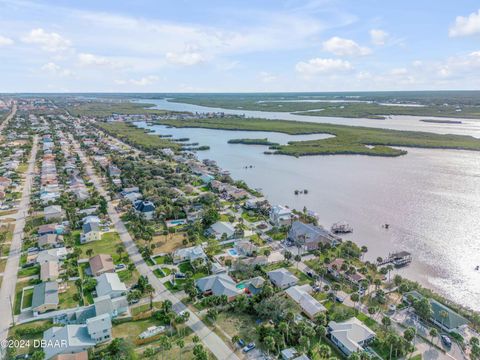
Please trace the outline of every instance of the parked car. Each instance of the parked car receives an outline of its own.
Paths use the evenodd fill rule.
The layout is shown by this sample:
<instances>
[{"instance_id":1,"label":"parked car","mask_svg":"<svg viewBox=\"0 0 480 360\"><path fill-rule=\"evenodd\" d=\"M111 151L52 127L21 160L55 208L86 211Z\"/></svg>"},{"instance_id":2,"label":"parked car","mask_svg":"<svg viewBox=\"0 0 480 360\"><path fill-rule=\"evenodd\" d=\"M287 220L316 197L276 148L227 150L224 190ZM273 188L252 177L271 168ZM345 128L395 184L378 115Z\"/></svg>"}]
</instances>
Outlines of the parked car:
<instances>
[{"instance_id":1,"label":"parked car","mask_svg":"<svg viewBox=\"0 0 480 360\"><path fill-rule=\"evenodd\" d=\"M255 343L251 342L253 343L250 343L241 350L245 353L247 353L252 350L256 347Z\"/></svg>"},{"instance_id":2,"label":"parked car","mask_svg":"<svg viewBox=\"0 0 480 360\"><path fill-rule=\"evenodd\" d=\"M443 344L447 347L451 347L452 343L451 339L446 335L441 335L441 340Z\"/></svg>"},{"instance_id":3,"label":"parked car","mask_svg":"<svg viewBox=\"0 0 480 360\"><path fill-rule=\"evenodd\" d=\"M244 347L245 345L245 343L243 339L239 339L238 341L238 345L241 347Z\"/></svg>"},{"instance_id":4,"label":"parked car","mask_svg":"<svg viewBox=\"0 0 480 360\"><path fill-rule=\"evenodd\" d=\"M343 303L344 302L344 298L340 296L337 295L336 297L336 301L340 303Z\"/></svg>"},{"instance_id":5,"label":"parked car","mask_svg":"<svg viewBox=\"0 0 480 360\"><path fill-rule=\"evenodd\" d=\"M186 275L182 273L178 272L176 273L175 274L175 278L179 278L182 279L186 277Z\"/></svg>"},{"instance_id":6,"label":"parked car","mask_svg":"<svg viewBox=\"0 0 480 360\"><path fill-rule=\"evenodd\" d=\"M116 266L115 264L115 269L118 270L124 269L126 267L125 264L117 264Z\"/></svg>"}]
</instances>

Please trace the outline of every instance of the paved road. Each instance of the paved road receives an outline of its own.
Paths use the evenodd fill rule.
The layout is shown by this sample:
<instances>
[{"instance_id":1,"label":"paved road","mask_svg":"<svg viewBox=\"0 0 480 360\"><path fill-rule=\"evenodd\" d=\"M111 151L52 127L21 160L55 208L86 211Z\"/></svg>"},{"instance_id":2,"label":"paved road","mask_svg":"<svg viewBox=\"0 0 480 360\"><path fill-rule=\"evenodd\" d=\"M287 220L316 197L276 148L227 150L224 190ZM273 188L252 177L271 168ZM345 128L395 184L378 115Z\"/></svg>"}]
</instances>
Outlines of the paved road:
<instances>
[{"instance_id":1,"label":"paved road","mask_svg":"<svg viewBox=\"0 0 480 360\"><path fill-rule=\"evenodd\" d=\"M6 339L8 334L8 330L11 325L12 317L12 313L11 302L14 302L15 289L17 281L17 273L19 265L22 245L24 227L30 204L30 196L34 173L35 160L38 146L38 136L35 136L29 161L23 191L16 218L13 237L11 243L9 256L4 273L2 285L0 292L0 342ZM1 349L0 356L1 358Z\"/></svg>"},{"instance_id":2,"label":"paved road","mask_svg":"<svg viewBox=\"0 0 480 360\"><path fill-rule=\"evenodd\" d=\"M146 276L149 280L150 284L154 287L156 297L162 300L169 300L172 302L174 311L178 313L184 311L190 312L190 317L186 324L191 328L215 356L218 360L239 360L239 358L225 343L222 339L205 325L196 314L192 312L173 294L163 285L143 259L137 247L115 209L111 201L108 201L108 213L116 229L120 236L132 261L141 275ZM80 148L78 142L74 141L73 144L83 163L84 163L86 172L99 193L108 200L110 199L100 180L96 175L91 164Z\"/></svg>"},{"instance_id":3,"label":"paved road","mask_svg":"<svg viewBox=\"0 0 480 360\"><path fill-rule=\"evenodd\" d=\"M3 132L3 131L5 127L8 123L13 117L16 113L17 109L17 107L16 103L14 103L12 109L10 113L7 117L0 125L0 133Z\"/></svg>"}]
</instances>

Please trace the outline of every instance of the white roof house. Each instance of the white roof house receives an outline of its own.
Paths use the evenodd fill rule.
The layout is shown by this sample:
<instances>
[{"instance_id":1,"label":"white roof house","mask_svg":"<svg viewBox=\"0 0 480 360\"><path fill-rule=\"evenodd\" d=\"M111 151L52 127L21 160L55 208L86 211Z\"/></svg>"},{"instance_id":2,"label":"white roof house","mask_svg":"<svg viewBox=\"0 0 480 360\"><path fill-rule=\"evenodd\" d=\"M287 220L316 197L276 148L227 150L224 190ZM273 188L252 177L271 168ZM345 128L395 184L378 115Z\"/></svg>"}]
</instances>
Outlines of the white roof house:
<instances>
[{"instance_id":1,"label":"white roof house","mask_svg":"<svg viewBox=\"0 0 480 360\"><path fill-rule=\"evenodd\" d=\"M222 274L213 275L201 278L196 281L196 285L198 289L204 293L211 294L217 296L226 295L230 299L240 294L242 291L236 287L236 283L230 276L225 273L220 273Z\"/></svg>"},{"instance_id":2,"label":"white roof house","mask_svg":"<svg viewBox=\"0 0 480 360\"><path fill-rule=\"evenodd\" d=\"M310 294L312 290L311 286L307 284L299 286L300 285L293 286L289 288L285 291L289 297L297 303L301 307L303 311L310 319L314 319L317 314L321 312L325 312L326 308L314 298Z\"/></svg>"},{"instance_id":3,"label":"white roof house","mask_svg":"<svg viewBox=\"0 0 480 360\"><path fill-rule=\"evenodd\" d=\"M94 298L94 302L95 312L97 316L105 314L109 315L113 318L125 313L128 312L128 302L126 296L121 296L113 299L107 295Z\"/></svg>"},{"instance_id":4,"label":"white roof house","mask_svg":"<svg viewBox=\"0 0 480 360\"><path fill-rule=\"evenodd\" d=\"M212 234L216 236L214 237L221 238L225 233L228 239L229 238L233 237L235 233L235 229L233 225L233 224L226 222L219 221L210 226L209 232Z\"/></svg>"},{"instance_id":5,"label":"white roof house","mask_svg":"<svg viewBox=\"0 0 480 360\"><path fill-rule=\"evenodd\" d=\"M100 315L87 319L86 322L88 333L93 340L97 343L108 341L112 336L111 332L112 328L111 318L109 314L105 313L105 314Z\"/></svg>"},{"instance_id":6,"label":"white roof house","mask_svg":"<svg viewBox=\"0 0 480 360\"><path fill-rule=\"evenodd\" d=\"M375 333L358 319L354 317L344 322L338 323L332 320L328 325L328 331L331 336L331 339L338 348L348 356L354 352L359 351L363 351L363 347L375 338Z\"/></svg>"},{"instance_id":7,"label":"white roof house","mask_svg":"<svg viewBox=\"0 0 480 360\"><path fill-rule=\"evenodd\" d=\"M179 263L185 261L193 261L200 258L201 259L206 259L207 256L204 252L203 248L199 245L187 248L182 248L175 251L173 257L173 262L175 263Z\"/></svg>"},{"instance_id":8,"label":"white roof house","mask_svg":"<svg viewBox=\"0 0 480 360\"><path fill-rule=\"evenodd\" d=\"M269 216L270 217L270 221L272 225L277 226L290 225L292 220L292 214L291 210L283 206L279 205L276 205L271 208Z\"/></svg>"},{"instance_id":9,"label":"white roof house","mask_svg":"<svg viewBox=\"0 0 480 360\"><path fill-rule=\"evenodd\" d=\"M291 272L284 268L279 268L281 269L274 270L267 273L268 276L271 282L276 286L282 289L285 289L291 286L293 286L297 284L298 280L298 278L291 273Z\"/></svg>"},{"instance_id":10,"label":"white roof house","mask_svg":"<svg viewBox=\"0 0 480 360\"><path fill-rule=\"evenodd\" d=\"M54 248L42 251L39 253L36 259L36 262L40 264L44 262L51 261L59 261L64 259L68 253L66 248L64 247L60 247L62 248Z\"/></svg>"},{"instance_id":11,"label":"white roof house","mask_svg":"<svg viewBox=\"0 0 480 360\"><path fill-rule=\"evenodd\" d=\"M63 327L52 327L44 332L43 338L46 342L46 346L42 349L45 354L45 359L50 359L58 354L67 353L75 353L84 351L96 345L96 343L88 334L87 326L83 325L67 325Z\"/></svg>"},{"instance_id":12,"label":"white roof house","mask_svg":"<svg viewBox=\"0 0 480 360\"><path fill-rule=\"evenodd\" d=\"M112 298L118 297L124 295L127 291L125 284L121 281L116 273L104 273L96 278L97 282L96 288L97 296L100 297L106 295L110 296Z\"/></svg>"}]
</instances>

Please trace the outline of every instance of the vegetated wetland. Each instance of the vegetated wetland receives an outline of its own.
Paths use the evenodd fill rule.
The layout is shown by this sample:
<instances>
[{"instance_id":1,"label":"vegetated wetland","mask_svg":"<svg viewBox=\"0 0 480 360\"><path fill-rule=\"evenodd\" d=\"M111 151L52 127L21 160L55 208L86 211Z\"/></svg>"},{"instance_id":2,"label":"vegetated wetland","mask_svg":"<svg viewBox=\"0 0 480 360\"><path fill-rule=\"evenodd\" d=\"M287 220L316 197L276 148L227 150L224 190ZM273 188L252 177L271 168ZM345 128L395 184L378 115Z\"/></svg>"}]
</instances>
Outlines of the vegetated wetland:
<instances>
[{"instance_id":1,"label":"vegetated wetland","mask_svg":"<svg viewBox=\"0 0 480 360\"><path fill-rule=\"evenodd\" d=\"M304 206L318 212L322 224L328 227L336 221L345 220L354 227L354 233L345 237L369 247L368 257L372 259L402 249L411 251L415 256L411 266L399 271L405 275L463 305L480 310L480 289L479 274L474 267L480 263L478 255L480 248L475 236L480 230L475 214L480 213L480 159L476 151L403 148L408 154L396 158L346 155L301 157L283 156L269 156L262 154L269 147L261 144L252 145L234 144L228 140L243 140L248 143L256 140L285 144L291 141L319 140L318 135L290 135L274 132L226 130L199 128L177 128L160 125L151 126L141 122L135 124L161 134L170 134L175 137L187 136L193 141L210 146L211 150L197 153L200 159L208 158L216 160L220 166L230 171L233 177L247 182L250 186L261 189L271 203L285 204L300 209ZM174 104L177 111L192 111L191 105ZM294 189L309 189L309 195L294 195ZM428 126L448 128L459 124L424 124ZM385 223L391 224L388 232L380 226ZM463 254L462 262L458 261L458 254ZM375 121L356 118L354 121ZM415 117L415 123L419 122L420 117Z\"/></svg>"}]
</instances>

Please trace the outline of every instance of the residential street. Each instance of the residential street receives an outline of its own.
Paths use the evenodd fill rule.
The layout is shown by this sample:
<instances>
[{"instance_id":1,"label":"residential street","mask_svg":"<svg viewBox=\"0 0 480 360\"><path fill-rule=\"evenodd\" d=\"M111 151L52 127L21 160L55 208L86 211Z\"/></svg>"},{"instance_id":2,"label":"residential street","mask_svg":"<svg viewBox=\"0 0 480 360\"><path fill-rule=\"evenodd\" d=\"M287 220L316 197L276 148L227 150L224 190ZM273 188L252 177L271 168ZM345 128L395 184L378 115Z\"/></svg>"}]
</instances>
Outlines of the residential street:
<instances>
[{"instance_id":1,"label":"residential street","mask_svg":"<svg viewBox=\"0 0 480 360\"><path fill-rule=\"evenodd\" d=\"M0 342L8 337L8 330L11 325L12 319L12 306L14 301L15 289L17 281L17 273L19 265L22 245L24 227L30 204L31 189L34 176L35 161L37 152L38 136L35 136L30 157L21 199L19 205L9 255L4 273L2 285L0 292Z\"/></svg>"},{"instance_id":2,"label":"residential street","mask_svg":"<svg viewBox=\"0 0 480 360\"><path fill-rule=\"evenodd\" d=\"M196 334L214 355L217 359L222 360L230 359L235 360L240 359L223 341L218 335L213 332L192 312L173 294L164 286L145 262L139 252L137 247L120 218L113 205L108 194L103 187L101 181L95 173L90 162L85 156L78 143L79 142L73 141L74 146L84 164L87 173L98 192L108 200L108 213L116 230L119 234L132 261L141 275L146 276L149 280L150 284L154 287L157 300L170 300L173 305L173 309L178 313L184 311L189 311L190 315L189 319L186 323Z\"/></svg>"}]
</instances>

